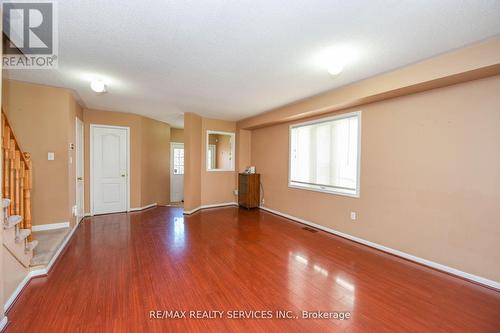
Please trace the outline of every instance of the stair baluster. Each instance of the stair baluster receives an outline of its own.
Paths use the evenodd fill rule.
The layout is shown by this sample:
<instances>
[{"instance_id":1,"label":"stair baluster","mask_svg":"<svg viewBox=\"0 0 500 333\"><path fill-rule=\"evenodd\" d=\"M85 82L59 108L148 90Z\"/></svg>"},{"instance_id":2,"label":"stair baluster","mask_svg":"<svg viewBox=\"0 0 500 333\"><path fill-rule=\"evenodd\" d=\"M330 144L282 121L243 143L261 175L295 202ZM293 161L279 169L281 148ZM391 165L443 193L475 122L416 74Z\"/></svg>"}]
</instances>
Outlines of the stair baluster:
<instances>
[{"instance_id":1,"label":"stair baluster","mask_svg":"<svg viewBox=\"0 0 500 333\"><path fill-rule=\"evenodd\" d=\"M31 155L28 153L24 153L25 161L26 165L25 176L24 199L24 223L25 223L24 227L31 230L32 226L31 221L32 221L31 212L31 201L32 179L32 166ZM31 233L28 237L28 241L30 242L32 241L32 237Z\"/></svg>"},{"instance_id":2,"label":"stair baluster","mask_svg":"<svg viewBox=\"0 0 500 333\"><path fill-rule=\"evenodd\" d=\"M10 141L9 148L9 157L10 165L9 169L10 173L9 183L10 191L10 197L13 202L15 199L15 142L12 138ZM9 209L10 209L10 214L14 216L14 209L15 205L11 205Z\"/></svg>"},{"instance_id":3,"label":"stair baluster","mask_svg":"<svg viewBox=\"0 0 500 333\"><path fill-rule=\"evenodd\" d=\"M10 167L9 150L5 148L4 149L3 157L4 159L4 173L3 186L4 184L3 191L4 197L10 199L10 182L9 178L10 174ZM5 125L4 117L2 117L2 122L3 126L2 129L4 130L2 146L4 147L8 147L10 143L10 130L11 129L6 126Z\"/></svg>"},{"instance_id":4,"label":"stair baluster","mask_svg":"<svg viewBox=\"0 0 500 333\"><path fill-rule=\"evenodd\" d=\"M25 169L25 163L20 163L20 169L19 173L20 181L20 189L19 193L20 199L19 198L20 211L19 215L24 216L25 216L24 205L24 193Z\"/></svg>"},{"instance_id":5,"label":"stair baluster","mask_svg":"<svg viewBox=\"0 0 500 333\"><path fill-rule=\"evenodd\" d=\"M2 142L3 154L0 154L3 159L4 174L2 179L3 185L3 197L11 200L9 206L5 208L8 215L18 215L22 217L22 222L16 226L16 233L21 229L27 229L31 231L32 227L31 205L32 177L32 169L31 154L22 151L6 116L2 109L2 119L1 124L3 133ZM30 251L36 245L30 234L26 239L25 248ZM6 220L3 227L10 226Z\"/></svg>"},{"instance_id":6,"label":"stair baluster","mask_svg":"<svg viewBox=\"0 0 500 333\"><path fill-rule=\"evenodd\" d=\"M20 151L16 150L15 152L14 163L14 187L15 185L14 191L15 195L14 204L14 214L16 215L20 215L20 162Z\"/></svg>"}]
</instances>

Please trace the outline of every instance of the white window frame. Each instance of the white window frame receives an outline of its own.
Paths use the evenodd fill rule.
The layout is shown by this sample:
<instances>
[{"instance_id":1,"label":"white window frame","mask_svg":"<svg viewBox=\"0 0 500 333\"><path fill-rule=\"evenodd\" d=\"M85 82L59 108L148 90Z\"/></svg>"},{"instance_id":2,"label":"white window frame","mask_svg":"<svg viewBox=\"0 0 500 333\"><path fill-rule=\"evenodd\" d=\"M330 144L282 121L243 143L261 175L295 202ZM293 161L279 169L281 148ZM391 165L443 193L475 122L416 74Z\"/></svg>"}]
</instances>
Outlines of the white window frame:
<instances>
[{"instance_id":1,"label":"white window frame","mask_svg":"<svg viewBox=\"0 0 500 333\"><path fill-rule=\"evenodd\" d=\"M321 118L310 121L291 124L289 127L289 145L288 168L288 187L291 188L331 194L356 198L360 198L361 192L360 193L361 171L361 152L362 114L360 110L355 112L351 112L329 117ZM292 148L292 129L294 128L342 119L356 117L358 118L357 166L357 179L355 192L351 193L343 191L340 188L336 190L333 189L321 188L321 185L306 184L298 185L296 183L292 183L291 176L292 162L291 164Z\"/></svg>"},{"instance_id":2,"label":"white window frame","mask_svg":"<svg viewBox=\"0 0 500 333\"><path fill-rule=\"evenodd\" d=\"M212 130L207 130L206 133L205 158L205 168L207 172L225 172L229 171L234 172L235 170L235 150L236 140L235 133L233 132L216 131ZM207 157L208 156L207 152L209 148L209 135L211 134L215 134L226 135L230 136L231 144L231 164L230 168L225 169L219 168L221 169L210 169L208 168Z\"/></svg>"}]
</instances>

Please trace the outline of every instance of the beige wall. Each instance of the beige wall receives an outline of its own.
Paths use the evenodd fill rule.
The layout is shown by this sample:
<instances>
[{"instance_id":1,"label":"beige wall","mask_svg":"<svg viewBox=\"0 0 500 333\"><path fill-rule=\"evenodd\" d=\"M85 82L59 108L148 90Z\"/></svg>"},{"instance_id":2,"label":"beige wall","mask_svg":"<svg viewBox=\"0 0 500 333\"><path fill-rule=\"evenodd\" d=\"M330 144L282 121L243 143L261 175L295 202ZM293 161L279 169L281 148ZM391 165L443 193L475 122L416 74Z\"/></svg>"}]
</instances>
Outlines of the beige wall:
<instances>
[{"instance_id":1,"label":"beige wall","mask_svg":"<svg viewBox=\"0 0 500 333\"><path fill-rule=\"evenodd\" d=\"M185 157L184 199L184 207L187 212L203 205L208 205L234 202L236 199L233 192L236 187L236 172L232 171L222 171L208 172L206 169L206 163L207 131L211 130L213 131L236 132L236 123L234 122L204 118L192 113L186 113L184 121Z\"/></svg>"},{"instance_id":2,"label":"beige wall","mask_svg":"<svg viewBox=\"0 0 500 333\"><path fill-rule=\"evenodd\" d=\"M206 118L202 118L201 134L202 144L201 157L202 165L200 166L201 176L201 205L207 205L234 202L236 199L232 190L236 189L236 179L235 172L231 171L222 171L208 172L206 169L206 147L207 131L211 130L213 131L236 132L236 123L234 122L211 119Z\"/></svg>"},{"instance_id":3,"label":"beige wall","mask_svg":"<svg viewBox=\"0 0 500 333\"><path fill-rule=\"evenodd\" d=\"M221 169L231 169L232 160L236 157L231 155L231 136L227 135L218 135L217 137L216 150L217 160L216 164L216 168Z\"/></svg>"},{"instance_id":4,"label":"beige wall","mask_svg":"<svg viewBox=\"0 0 500 333\"><path fill-rule=\"evenodd\" d=\"M155 203L165 205L170 203L170 136L171 130L168 124L148 118L142 117L142 165L141 169L142 173L142 181L141 202L143 207L150 204Z\"/></svg>"},{"instance_id":5,"label":"beige wall","mask_svg":"<svg viewBox=\"0 0 500 333\"><path fill-rule=\"evenodd\" d=\"M242 129L238 128L236 134L236 164L238 172L243 172L247 167L251 166L251 141L252 131Z\"/></svg>"},{"instance_id":6,"label":"beige wall","mask_svg":"<svg viewBox=\"0 0 500 333\"><path fill-rule=\"evenodd\" d=\"M367 105L345 111L362 111L361 199L352 198L296 189L287 188L288 166L288 123L253 130L251 140L251 160L261 175L265 193L265 206L361 238L496 281L500 281L500 246L498 240L500 233L500 213L498 206L500 199L500 89L500 76L493 77ZM351 210L359 214L357 222L350 221Z\"/></svg>"},{"instance_id":7,"label":"beige wall","mask_svg":"<svg viewBox=\"0 0 500 333\"><path fill-rule=\"evenodd\" d=\"M141 184L142 166L141 160L142 128L141 116L125 113L94 110L88 109L83 109L84 127L84 153L85 167L84 173L85 211L90 213L90 124L130 127L130 168L129 172L130 180L130 204L132 208L142 207L141 194L142 182Z\"/></svg>"},{"instance_id":8,"label":"beige wall","mask_svg":"<svg viewBox=\"0 0 500 333\"><path fill-rule=\"evenodd\" d=\"M215 145L216 156L215 157L215 164L214 169L231 169L231 158L235 158L231 156L231 137L228 135L211 133L209 136L209 145ZM208 164L208 160L206 163Z\"/></svg>"},{"instance_id":9,"label":"beige wall","mask_svg":"<svg viewBox=\"0 0 500 333\"><path fill-rule=\"evenodd\" d=\"M153 203L164 204L169 203L169 177L170 167L168 162L170 154L169 142L170 138L170 128L168 124L133 114L87 109L83 109L84 122L85 170L85 211L90 213L90 124L130 127L130 202L131 208L139 208Z\"/></svg>"},{"instance_id":10,"label":"beige wall","mask_svg":"<svg viewBox=\"0 0 500 333\"><path fill-rule=\"evenodd\" d=\"M185 165L184 184L184 210L189 211L198 207L201 205L201 174L202 152L202 118L196 114L190 113L185 113L184 118L184 139L185 157L184 161Z\"/></svg>"},{"instance_id":11,"label":"beige wall","mask_svg":"<svg viewBox=\"0 0 500 333\"><path fill-rule=\"evenodd\" d=\"M170 133L171 142L182 143L184 142L184 129L175 128L171 128Z\"/></svg>"},{"instance_id":12,"label":"beige wall","mask_svg":"<svg viewBox=\"0 0 500 333\"><path fill-rule=\"evenodd\" d=\"M4 80L2 90L2 105L9 118L14 131L22 149L31 153L33 166L32 223L35 225L64 222L76 222L71 211L75 198L74 165L74 152L69 149L69 144L74 142L75 116L81 116L81 109L73 96L68 90L57 88L14 81ZM4 248L0 257L2 264L2 273L0 277L2 289L0 293L2 306L19 284L28 275L28 270L19 264L13 256ZM47 161L48 151L55 152L55 161Z\"/></svg>"},{"instance_id":13,"label":"beige wall","mask_svg":"<svg viewBox=\"0 0 500 333\"><path fill-rule=\"evenodd\" d=\"M32 224L37 225L64 222L74 222L71 209L74 204L75 183L74 178L74 164L70 164L70 157L75 155L69 149L69 143L74 142L74 124L76 115L81 114L74 98L70 91L64 89L9 80L4 80L2 92L3 99L2 104L22 149L31 154L33 165ZM55 161L47 161L47 152L55 152Z\"/></svg>"},{"instance_id":14,"label":"beige wall","mask_svg":"<svg viewBox=\"0 0 500 333\"><path fill-rule=\"evenodd\" d=\"M72 215L72 207L75 203L75 150L70 148L70 144L75 142L75 118L79 117L85 122L85 211L90 212L89 161L89 133L90 123L131 127L131 208L141 207L153 203L165 204L169 202L169 157L170 125L137 115L113 112L105 112L87 109L83 110L69 90L41 85L5 80L3 87L3 105L20 143L22 149L32 154L34 183L33 192L33 225L68 221L74 223L75 219ZM48 151L55 152L55 161L47 161Z\"/></svg>"},{"instance_id":15,"label":"beige wall","mask_svg":"<svg viewBox=\"0 0 500 333\"><path fill-rule=\"evenodd\" d=\"M3 281L3 289L4 297L2 305L2 309L8 299L14 292L19 285L26 277L28 275L29 269L22 266L12 254L3 246L1 252L2 252L1 257L3 261L3 268L4 270L2 275Z\"/></svg>"}]
</instances>

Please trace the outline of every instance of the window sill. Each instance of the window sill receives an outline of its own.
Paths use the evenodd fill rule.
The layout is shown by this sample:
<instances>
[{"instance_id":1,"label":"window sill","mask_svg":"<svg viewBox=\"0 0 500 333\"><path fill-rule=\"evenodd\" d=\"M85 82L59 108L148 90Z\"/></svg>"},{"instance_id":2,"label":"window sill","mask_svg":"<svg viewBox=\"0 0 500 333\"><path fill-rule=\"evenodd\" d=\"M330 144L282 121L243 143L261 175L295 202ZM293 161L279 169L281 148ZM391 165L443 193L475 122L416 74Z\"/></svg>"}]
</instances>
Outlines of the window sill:
<instances>
[{"instance_id":1,"label":"window sill","mask_svg":"<svg viewBox=\"0 0 500 333\"><path fill-rule=\"evenodd\" d=\"M346 191L338 190L320 189L322 188L311 186L305 186L288 183L288 187L290 188L304 190L317 192L330 194L335 195L344 196L354 198L360 198L360 194L359 189L355 192L347 190Z\"/></svg>"}]
</instances>

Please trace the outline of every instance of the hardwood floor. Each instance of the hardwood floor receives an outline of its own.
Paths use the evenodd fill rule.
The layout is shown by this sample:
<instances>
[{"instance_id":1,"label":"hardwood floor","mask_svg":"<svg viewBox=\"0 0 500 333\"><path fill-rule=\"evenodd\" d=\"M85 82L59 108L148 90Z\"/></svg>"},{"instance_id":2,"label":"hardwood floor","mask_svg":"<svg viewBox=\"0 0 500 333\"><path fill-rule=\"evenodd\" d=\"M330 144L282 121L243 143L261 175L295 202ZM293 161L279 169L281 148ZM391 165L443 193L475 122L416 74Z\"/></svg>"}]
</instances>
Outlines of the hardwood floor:
<instances>
[{"instance_id":1,"label":"hardwood floor","mask_svg":"<svg viewBox=\"0 0 500 333\"><path fill-rule=\"evenodd\" d=\"M304 230L304 226L266 212L241 210L235 207L206 210L184 218L180 208L159 207L142 212L93 217L83 221L63 255L48 276L32 280L8 313L9 323L6 332L165 332L188 331L213 332L457 332L500 332L500 293L320 231L312 232ZM150 319L150 311L156 310L193 311L225 311L223 319ZM228 319L237 310L272 311L293 311L300 319ZM300 318L302 311L348 311L352 318L344 320ZM270 315L254 311L253 315Z\"/></svg>"}]
</instances>

